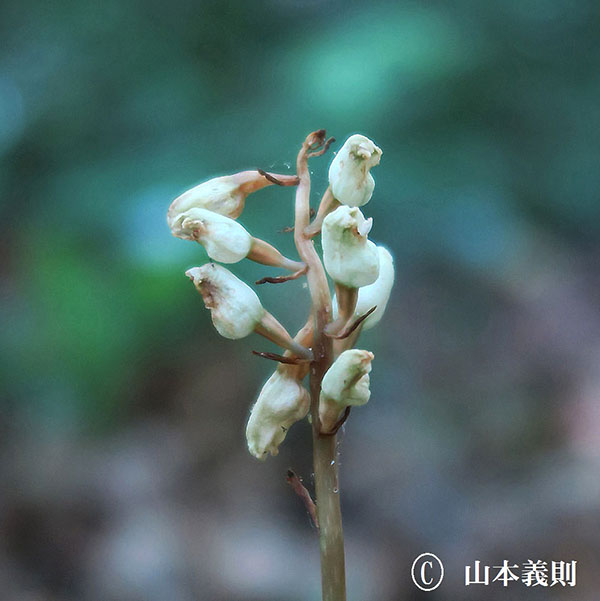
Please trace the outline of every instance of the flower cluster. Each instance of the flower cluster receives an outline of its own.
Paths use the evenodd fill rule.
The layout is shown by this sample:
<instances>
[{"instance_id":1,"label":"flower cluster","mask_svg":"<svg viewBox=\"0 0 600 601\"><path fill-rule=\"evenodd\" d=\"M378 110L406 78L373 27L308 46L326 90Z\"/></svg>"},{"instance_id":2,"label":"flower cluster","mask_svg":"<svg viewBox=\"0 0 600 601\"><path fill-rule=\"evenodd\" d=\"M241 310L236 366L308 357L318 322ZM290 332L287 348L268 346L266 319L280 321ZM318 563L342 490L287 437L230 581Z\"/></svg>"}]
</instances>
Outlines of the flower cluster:
<instances>
[{"instance_id":1,"label":"flower cluster","mask_svg":"<svg viewBox=\"0 0 600 601\"><path fill-rule=\"evenodd\" d=\"M174 236L201 244L213 262L189 269L186 273L202 297L217 331L226 338L239 339L256 332L284 348L284 354L262 353L281 362L262 388L248 420L246 434L250 454L260 459L276 454L290 427L310 413L319 423L319 431L324 434L335 432L351 407L366 404L370 397L369 374L374 356L370 351L352 348L362 330L371 328L382 318L394 280L393 260L389 251L367 239L373 224L372 218L366 219L360 209L371 199L375 183L369 169L379 163L382 152L371 140L359 134L349 137L330 164L329 185L315 219L303 232L294 232L309 239L321 232L324 268L333 282L335 293L329 312L326 335L334 339L332 360L322 379L319 395L312 399L303 383L313 362L314 310L306 324L295 337L264 307L255 291L220 264L233 264L247 258L261 264L291 271L291 275L265 278L264 281L281 282L307 275L310 268L305 263L284 257L274 246L250 234L238 221L249 195L269 185L294 186L301 180L296 176L271 174L260 171L247 171L210 180L191 189L175 199L168 210L167 221Z\"/></svg>"}]
</instances>

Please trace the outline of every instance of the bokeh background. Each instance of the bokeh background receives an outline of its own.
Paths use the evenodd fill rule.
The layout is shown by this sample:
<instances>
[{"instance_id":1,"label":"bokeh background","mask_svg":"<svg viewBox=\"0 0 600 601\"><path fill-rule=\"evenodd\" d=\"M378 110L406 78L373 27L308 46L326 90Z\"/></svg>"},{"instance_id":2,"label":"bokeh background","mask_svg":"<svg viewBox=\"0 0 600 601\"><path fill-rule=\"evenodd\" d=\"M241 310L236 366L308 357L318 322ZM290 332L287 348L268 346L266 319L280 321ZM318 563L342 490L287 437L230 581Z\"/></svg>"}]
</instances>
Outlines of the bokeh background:
<instances>
[{"instance_id":1,"label":"bokeh background","mask_svg":"<svg viewBox=\"0 0 600 601\"><path fill-rule=\"evenodd\" d=\"M257 337L234 342L219 338L183 270L207 260L201 246L172 238L165 224L165 210L177 194L208 177L258 167L291 174L298 146L308 132L323 127L341 143L350 133L364 132L384 150L374 197L364 212L374 218L373 240L388 246L396 257L397 283L383 323L362 336L361 346L375 351L371 402L353 413L342 434L340 461L350 600L556 599L597 600L600 587L600 5L592 0L538 0L401 2L321 0L122 2L6 0L0 7L0 252L2 326L0 452L0 597L9 601L306 601L319 599L318 544L303 507L284 482L287 467L296 469L310 486L310 437L307 423L294 425L278 456L261 465L245 451L244 427L252 401L274 366L249 354L269 346ZM579 561L576 588L464 587L464 566L478 559L490 565L531 559ZM240 222L291 255L293 241L279 230L292 223L293 190L268 188L250 198ZM259 290L265 305L292 330L305 320L307 297L299 282ZM436 552L446 564L446 580L436 592L420 593L410 581L411 560L424 551ZM315 205L324 186L330 156L313 160ZM270 271L258 265L237 264L234 272L251 282Z\"/></svg>"}]
</instances>

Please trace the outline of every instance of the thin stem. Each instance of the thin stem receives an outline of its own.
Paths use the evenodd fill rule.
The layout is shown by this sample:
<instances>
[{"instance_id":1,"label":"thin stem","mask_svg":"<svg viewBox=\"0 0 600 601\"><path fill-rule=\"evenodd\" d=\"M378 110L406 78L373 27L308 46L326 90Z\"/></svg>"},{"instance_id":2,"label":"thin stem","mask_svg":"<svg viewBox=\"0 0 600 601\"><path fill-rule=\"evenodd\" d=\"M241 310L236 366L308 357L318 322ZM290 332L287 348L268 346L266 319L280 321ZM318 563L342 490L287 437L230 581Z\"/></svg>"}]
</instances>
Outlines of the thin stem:
<instances>
[{"instance_id":1,"label":"thin stem","mask_svg":"<svg viewBox=\"0 0 600 601\"><path fill-rule=\"evenodd\" d=\"M253 237L251 247L249 252L247 258L261 264L283 268L293 272L304 269L304 264L284 257L275 247L263 240Z\"/></svg>"},{"instance_id":2,"label":"thin stem","mask_svg":"<svg viewBox=\"0 0 600 601\"><path fill-rule=\"evenodd\" d=\"M321 232L322 224L325 217L341 205L333 196L330 185L326 191L321 201L315 218L311 224L306 228L305 233L308 237L313 237L317 235Z\"/></svg>"},{"instance_id":3,"label":"thin stem","mask_svg":"<svg viewBox=\"0 0 600 601\"><path fill-rule=\"evenodd\" d=\"M323 436L317 433L313 424L313 451L316 495L320 542L322 593L323 601L346 601L344 542L342 524L338 478L338 465L336 453L337 436Z\"/></svg>"},{"instance_id":4,"label":"thin stem","mask_svg":"<svg viewBox=\"0 0 600 601\"><path fill-rule=\"evenodd\" d=\"M270 340L279 346L288 350L300 357L309 360L313 360L313 353L291 338L288 332L276 318L270 312L265 311L260 322L255 325L254 331Z\"/></svg>"},{"instance_id":5,"label":"thin stem","mask_svg":"<svg viewBox=\"0 0 600 601\"><path fill-rule=\"evenodd\" d=\"M336 282L335 288L338 310L338 315L337 319L328 325L325 332L329 337L333 337L343 329L354 314L358 297L358 288L350 288Z\"/></svg>"},{"instance_id":6,"label":"thin stem","mask_svg":"<svg viewBox=\"0 0 600 601\"><path fill-rule=\"evenodd\" d=\"M336 454L336 436L325 436L321 434L319 415L319 400L322 378L332 362L333 353L332 342L324 333L327 325L331 320L331 298L325 270L311 240L305 232L310 220L310 176L308 168L308 156L317 156L319 146L326 150L325 131L320 130L309 135L300 150L297 161L297 174L300 180L296 194L294 239L300 257L307 267L307 279L312 301L312 311L314 318L313 360L310 366L310 386L313 439L313 459L320 542L322 591L324 601L346 601L344 549L338 478L338 464Z\"/></svg>"},{"instance_id":7,"label":"thin stem","mask_svg":"<svg viewBox=\"0 0 600 601\"><path fill-rule=\"evenodd\" d=\"M308 153L320 139L323 145L325 133L322 129L309 135L300 150L297 161L297 173L300 181L296 193L294 236L294 241L301 259L308 266L307 277L308 283L317 322L321 319L329 321L331 314L331 298L324 268L311 240L303 233L310 221L310 206L309 202L311 182L308 167Z\"/></svg>"}]
</instances>

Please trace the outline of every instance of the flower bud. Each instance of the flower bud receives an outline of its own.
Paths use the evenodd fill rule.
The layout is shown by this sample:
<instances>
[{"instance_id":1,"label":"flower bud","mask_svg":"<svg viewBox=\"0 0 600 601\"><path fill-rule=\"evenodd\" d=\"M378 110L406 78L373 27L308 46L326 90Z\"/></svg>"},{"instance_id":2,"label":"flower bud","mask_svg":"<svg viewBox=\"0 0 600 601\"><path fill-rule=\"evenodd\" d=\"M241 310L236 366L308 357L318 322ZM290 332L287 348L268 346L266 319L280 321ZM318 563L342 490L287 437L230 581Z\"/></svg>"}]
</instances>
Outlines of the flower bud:
<instances>
[{"instance_id":1,"label":"flower bud","mask_svg":"<svg viewBox=\"0 0 600 601\"><path fill-rule=\"evenodd\" d=\"M335 282L351 288L357 288L371 284L377 279L379 272L379 258L376 246L366 238L372 226L372 218L366 220L359 209L345 206L340 206L323 220L322 235L323 258L326 270Z\"/></svg>"},{"instance_id":2,"label":"flower bud","mask_svg":"<svg viewBox=\"0 0 600 601\"><path fill-rule=\"evenodd\" d=\"M256 293L247 285L225 268L212 262L203 266L190 269L186 273L202 296L206 307L210 310L213 323L219 334L229 339L239 339L251 334L260 323L266 313Z\"/></svg>"},{"instance_id":3,"label":"flower bud","mask_svg":"<svg viewBox=\"0 0 600 601\"><path fill-rule=\"evenodd\" d=\"M373 142L364 136L357 134L348 138L331 163L329 171L329 182L335 199L348 206L357 207L364 205L370 200L374 189L375 182L369 171L372 167L379 164L382 152Z\"/></svg>"},{"instance_id":4,"label":"flower bud","mask_svg":"<svg viewBox=\"0 0 600 601\"><path fill-rule=\"evenodd\" d=\"M245 171L236 174L214 178L198 185L182 194L174 200L168 210L167 219L169 226L172 230L176 227L176 221L191 208L203 208L226 216L235 219L242 213L247 196L251 193L274 183L273 178L269 179L257 171ZM275 181L285 186L296 185L298 181L296 176L282 175L275 175Z\"/></svg>"},{"instance_id":5,"label":"flower bud","mask_svg":"<svg viewBox=\"0 0 600 601\"><path fill-rule=\"evenodd\" d=\"M209 257L214 260L224 263L237 263L247 256L252 245L252 238L242 225L230 218L202 208L191 208L175 224L174 235L186 239L195 240L204 246Z\"/></svg>"},{"instance_id":6,"label":"flower bud","mask_svg":"<svg viewBox=\"0 0 600 601\"><path fill-rule=\"evenodd\" d=\"M340 413L346 406L357 406L366 404L370 396L370 383L369 374L371 370L371 362L374 358L373 353L365 350L351 349L343 352L336 360L323 377L319 405L319 415L323 431L329 431L334 427Z\"/></svg>"},{"instance_id":7,"label":"flower bud","mask_svg":"<svg viewBox=\"0 0 600 601\"><path fill-rule=\"evenodd\" d=\"M375 326L381 319L385 311L388 300L390 296L394 281L394 272L393 257L387 249L379 245L377 248L379 256L379 276L375 282L367 286L360 288L358 292L358 298L354 312L354 316L357 318L363 315L373 307L376 306L376 310L365 319L362 324L362 329L367 330ZM337 318L338 312L337 300L334 296L333 303L333 312L334 318Z\"/></svg>"},{"instance_id":8,"label":"flower bud","mask_svg":"<svg viewBox=\"0 0 600 601\"><path fill-rule=\"evenodd\" d=\"M185 192L174 200L168 210L167 219L170 228L174 231L177 226L177 221L188 211L193 208L203 208L235 219L240 215L244 207L247 194L242 191L239 174L227 176L218 177L202 183Z\"/></svg>"},{"instance_id":9,"label":"flower bud","mask_svg":"<svg viewBox=\"0 0 600 601\"><path fill-rule=\"evenodd\" d=\"M269 452L273 456L278 455L278 448L285 438L287 431L293 423L302 419L307 415L310 405L309 393L299 381L291 376L287 366L280 366L264 385L255 404L252 409L246 430L247 443L250 453L259 459L264 460Z\"/></svg>"}]
</instances>

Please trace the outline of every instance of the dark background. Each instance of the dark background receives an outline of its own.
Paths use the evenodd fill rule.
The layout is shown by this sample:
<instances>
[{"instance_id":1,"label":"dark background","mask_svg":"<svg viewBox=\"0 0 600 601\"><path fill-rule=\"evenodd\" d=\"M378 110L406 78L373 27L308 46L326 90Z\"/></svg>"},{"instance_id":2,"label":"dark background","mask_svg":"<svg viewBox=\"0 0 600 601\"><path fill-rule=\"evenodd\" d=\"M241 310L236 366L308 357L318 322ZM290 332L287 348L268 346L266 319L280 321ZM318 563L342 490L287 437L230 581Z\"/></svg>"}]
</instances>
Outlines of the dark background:
<instances>
[{"instance_id":1,"label":"dark background","mask_svg":"<svg viewBox=\"0 0 600 601\"><path fill-rule=\"evenodd\" d=\"M273 366L249 353L269 346L255 336L235 343L219 338L183 270L207 260L201 247L171 237L164 218L173 197L208 177L258 167L290 173L304 135L322 126L341 143L352 132L364 133L384 149L374 197L363 213L375 219L371 239L390 247L396 259L397 283L384 321L361 338L361 347L374 351L371 403L353 412L342 436L340 461L350 600L553 599L597 600L600 587L600 198L600 4L591 0L530 0L427 2L258 1L254 2L40 2L8 0L0 6L0 252L2 325L0 452L0 598L12 601L306 601L319 599L318 543L300 502L284 483L288 465L310 479L309 424L296 424L277 457L260 464L246 452L244 430L249 408ZM577 587L532 590L519 583L464 589L464 566L478 559L490 565L529 559L579 561ZM278 232L292 221L293 190L266 189L251 197L240 221L252 232L292 255L292 238ZM304 322L308 299L298 282L258 290L265 305L292 331ZM419 593L410 580L410 564L424 551L436 552L446 564L446 580L435 593ZM313 161L315 205L324 188L330 155ZM249 282L270 271L244 262L232 269Z\"/></svg>"}]
</instances>

